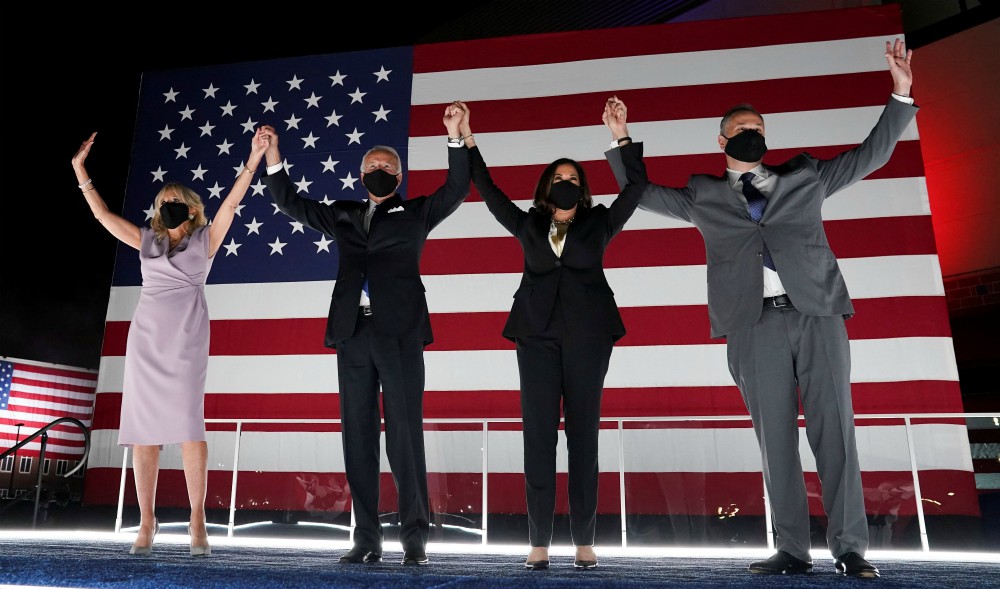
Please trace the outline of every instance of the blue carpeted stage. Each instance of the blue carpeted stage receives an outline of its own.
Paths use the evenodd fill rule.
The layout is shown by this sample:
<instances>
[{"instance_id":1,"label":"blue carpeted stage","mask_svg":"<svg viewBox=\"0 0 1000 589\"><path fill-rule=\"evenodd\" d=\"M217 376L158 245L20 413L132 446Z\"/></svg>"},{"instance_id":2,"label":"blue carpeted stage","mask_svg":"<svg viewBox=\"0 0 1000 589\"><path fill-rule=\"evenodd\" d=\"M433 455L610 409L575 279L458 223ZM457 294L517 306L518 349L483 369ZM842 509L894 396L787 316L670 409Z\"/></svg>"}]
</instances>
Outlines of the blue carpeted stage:
<instances>
[{"instance_id":1,"label":"blue carpeted stage","mask_svg":"<svg viewBox=\"0 0 1000 589\"><path fill-rule=\"evenodd\" d=\"M382 564L340 565L336 558L349 547L346 542L212 536L213 554L205 558L190 558L186 535L161 531L150 557L130 556L127 551L134 536L130 533L9 531L0 532L0 584L6 587L218 588L278 587L282 588L433 587L465 588L478 587L664 587L683 588L722 587L733 588L780 587L784 589L857 586L868 583L883 589L1000 587L1000 554L871 551L868 556L884 573L877 581L848 580L836 574L829 555L814 553L815 572L810 575L788 577L752 575L745 570L750 562L770 555L767 550L735 550L599 547L600 565L595 571L576 571L572 565L572 547L552 547L550 570L529 572L522 567L526 547L431 543L428 548L430 564L422 567L401 566L399 544L387 543Z\"/></svg>"}]
</instances>

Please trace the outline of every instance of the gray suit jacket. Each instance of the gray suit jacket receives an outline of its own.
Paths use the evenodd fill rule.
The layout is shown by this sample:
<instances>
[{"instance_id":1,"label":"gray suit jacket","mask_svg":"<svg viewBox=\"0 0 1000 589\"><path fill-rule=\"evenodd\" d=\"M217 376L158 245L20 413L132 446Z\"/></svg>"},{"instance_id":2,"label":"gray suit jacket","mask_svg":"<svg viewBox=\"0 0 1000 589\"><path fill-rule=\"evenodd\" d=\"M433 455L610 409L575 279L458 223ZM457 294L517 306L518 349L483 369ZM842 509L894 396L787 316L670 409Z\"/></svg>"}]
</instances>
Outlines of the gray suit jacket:
<instances>
[{"instance_id":1,"label":"gray suit jacket","mask_svg":"<svg viewBox=\"0 0 1000 589\"><path fill-rule=\"evenodd\" d=\"M778 177L760 224L750 218L745 198L731 186L725 176L693 175L685 188L648 184L638 208L690 222L700 231L705 242L707 257L708 304L712 337L723 337L734 330L754 324L762 313L763 281L761 253L766 242L787 293L798 311L813 316L837 315L852 316L854 310L836 258L829 246L822 221L821 210L826 198L863 178L887 163L897 142L919 108L890 98L876 125L860 145L829 160L820 160L804 153L779 166L764 166ZM618 147L605 152L620 187L625 185L625 174Z\"/></svg>"}]
</instances>

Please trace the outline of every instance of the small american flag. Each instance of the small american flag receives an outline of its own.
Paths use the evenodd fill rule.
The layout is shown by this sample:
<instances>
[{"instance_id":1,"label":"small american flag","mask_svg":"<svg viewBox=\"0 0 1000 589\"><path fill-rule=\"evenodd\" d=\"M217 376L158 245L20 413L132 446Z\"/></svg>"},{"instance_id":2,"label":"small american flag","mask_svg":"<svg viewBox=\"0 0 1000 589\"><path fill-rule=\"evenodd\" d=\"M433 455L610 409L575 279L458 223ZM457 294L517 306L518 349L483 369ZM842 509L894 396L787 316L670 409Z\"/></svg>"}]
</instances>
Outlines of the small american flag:
<instances>
[{"instance_id":1,"label":"small american flag","mask_svg":"<svg viewBox=\"0 0 1000 589\"><path fill-rule=\"evenodd\" d=\"M91 424L97 381L97 371L17 361L2 360L0 364L0 447L9 448L27 436L57 419L65 417L75 418L89 428ZM62 424L48 431L48 440L45 456L53 458L73 458L83 455L85 439L79 427L69 424ZM36 440L19 450L19 455L37 456L41 444ZM17 424L23 424L19 429Z\"/></svg>"}]
</instances>

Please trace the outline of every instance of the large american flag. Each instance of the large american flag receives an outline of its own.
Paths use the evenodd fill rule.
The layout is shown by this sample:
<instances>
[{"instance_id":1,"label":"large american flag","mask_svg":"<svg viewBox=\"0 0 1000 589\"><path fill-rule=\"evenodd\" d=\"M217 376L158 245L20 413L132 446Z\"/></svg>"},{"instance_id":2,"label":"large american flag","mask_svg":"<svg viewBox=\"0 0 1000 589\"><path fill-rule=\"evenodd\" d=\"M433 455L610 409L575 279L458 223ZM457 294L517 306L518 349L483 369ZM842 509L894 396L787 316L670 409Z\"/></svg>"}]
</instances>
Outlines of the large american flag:
<instances>
[{"instance_id":1,"label":"large american flag","mask_svg":"<svg viewBox=\"0 0 1000 589\"><path fill-rule=\"evenodd\" d=\"M93 370L14 359L0 360L0 449L6 450L55 420L66 417L77 419L86 427L91 428L99 372ZM79 459L84 453L85 435L76 424L62 423L47 432L46 458ZM18 450L18 456L39 456L40 437Z\"/></svg>"},{"instance_id":2,"label":"large american flag","mask_svg":"<svg viewBox=\"0 0 1000 589\"><path fill-rule=\"evenodd\" d=\"M631 136L644 142L648 171L655 182L681 187L692 173L722 173L725 160L716 143L719 117L733 103L750 102L765 115L770 149L765 162L778 163L802 151L828 158L863 141L889 97L891 81L883 54L885 42L903 34L897 5L834 11L489 39L150 72L143 76L124 215L138 224L148 223L153 195L165 181L179 181L200 191L212 215L243 166L254 128L275 125L290 176L302 194L316 200L361 199L360 158L375 143L395 146L408 170L401 192L427 195L444 181L447 161L442 111L455 98L469 102L474 133L497 183L526 210L542 167L563 155L583 162L598 202L611 202L618 190L603 153L611 137L600 120L604 102L613 93L627 102ZM704 243L690 224L638 211L610 247L604 262L628 331L612 355L603 404L604 417L648 420L606 423L601 438L601 514L620 512L619 460L624 457L625 509L630 513L763 514L759 450L748 422L720 419L747 413L727 368L724 341L709 338ZM474 190L460 209L430 234L421 266L436 341L426 351L426 437L432 508L445 514L482 512L483 419L509 420L488 425L489 513L524 513L518 370L512 344L500 336L523 267L520 246L493 218ZM848 324L852 348L855 409L858 414L962 412L959 387L916 124L907 130L888 165L828 201L824 211L827 230L858 310ZM338 419L336 356L321 345L338 260L336 243L277 212L259 179L255 180L215 261L206 289L213 321L205 416L210 419ZM312 423L243 424L236 508L346 509L346 495L338 426ZM116 446L126 335L141 286L137 253L122 246L115 262L85 499L96 504L117 502L122 450ZM967 434L962 421L930 417L916 421L913 443L923 493L941 514L978 514ZM909 442L902 419L859 419L858 441L871 513L914 514ZM229 507L234 425L211 423L209 507ZM168 459L160 504L187 504L178 459ZM815 513L821 514L814 464L803 434L802 451ZM394 510L394 492L385 460L384 509ZM665 416L715 418L676 422L656 421ZM438 423L434 419L469 419L466 423Z\"/></svg>"}]
</instances>

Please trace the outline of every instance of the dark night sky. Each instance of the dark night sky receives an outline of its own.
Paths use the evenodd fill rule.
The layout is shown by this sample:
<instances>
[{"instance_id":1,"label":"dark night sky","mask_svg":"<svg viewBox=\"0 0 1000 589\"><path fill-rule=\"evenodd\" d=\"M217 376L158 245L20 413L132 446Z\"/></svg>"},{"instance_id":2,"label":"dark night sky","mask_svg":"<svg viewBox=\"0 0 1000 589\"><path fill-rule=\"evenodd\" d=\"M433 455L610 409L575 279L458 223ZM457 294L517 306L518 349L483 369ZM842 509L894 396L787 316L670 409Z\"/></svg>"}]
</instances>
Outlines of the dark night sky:
<instances>
[{"instance_id":1,"label":"dark night sky","mask_svg":"<svg viewBox=\"0 0 1000 589\"><path fill-rule=\"evenodd\" d=\"M146 19L119 14L137 24L113 24L94 12L69 13L60 8L59 22L26 33L34 41L14 40L10 34L4 36L1 105L5 118L3 160L7 163L0 209L0 356L97 369L118 241L94 220L77 184L70 162L82 141L95 129L99 134L86 166L111 210L120 212L127 177L142 71L147 71L411 45L433 31L449 25L470 9L438 2L421 2L419 17L404 11L381 9L372 12L361 3L337 3L337 15L281 7L280 17L269 20L259 8L242 17L231 12L208 17L195 11L166 17L161 10ZM27 15L19 23L45 22L44 14ZM378 35L361 35L361 27L377 28ZM427 27L413 27L415 20L428 20Z\"/></svg>"}]
</instances>

